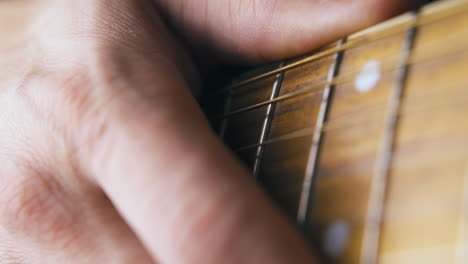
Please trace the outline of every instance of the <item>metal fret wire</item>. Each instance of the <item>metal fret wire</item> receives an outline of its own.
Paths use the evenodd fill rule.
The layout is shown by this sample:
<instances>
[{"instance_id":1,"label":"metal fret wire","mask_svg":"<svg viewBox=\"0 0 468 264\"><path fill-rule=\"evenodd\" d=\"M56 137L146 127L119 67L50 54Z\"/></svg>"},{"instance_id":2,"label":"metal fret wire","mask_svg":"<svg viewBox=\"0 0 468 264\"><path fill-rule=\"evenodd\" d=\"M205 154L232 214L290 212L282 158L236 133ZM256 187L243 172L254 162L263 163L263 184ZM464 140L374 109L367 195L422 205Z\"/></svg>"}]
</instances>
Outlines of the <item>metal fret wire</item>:
<instances>
[{"instance_id":1,"label":"metal fret wire","mask_svg":"<svg viewBox=\"0 0 468 264\"><path fill-rule=\"evenodd\" d=\"M263 156L264 148L264 142L269 132L273 118L275 108L276 104L272 103L268 105L266 112L266 116L264 120L256 154L254 164L253 171L254 177L258 178L261 161ZM283 73L278 74L272 88L272 92L270 96L270 100L272 100L278 96L280 91L284 76L285 72L281 72ZM283 67L286 63L286 60L280 63L279 68Z\"/></svg>"},{"instance_id":2,"label":"metal fret wire","mask_svg":"<svg viewBox=\"0 0 468 264\"><path fill-rule=\"evenodd\" d=\"M220 139L224 140L225 133L226 133L228 118L226 117L224 117L222 121L219 135ZM232 93L230 92L227 97L224 109L224 116L225 116L230 112L232 97Z\"/></svg>"},{"instance_id":3,"label":"metal fret wire","mask_svg":"<svg viewBox=\"0 0 468 264\"><path fill-rule=\"evenodd\" d=\"M364 233L361 260L361 264L374 264L378 262L378 255L381 231L382 220L383 218L389 172L391 164L395 138L397 130L399 113L402 103L402 99L409 70L408 62L414 45L417 31L417 26L408 29L407 38L403 46L401 66L398 72L397 82L394 89L388 105L388 110L385 121L385 129L383 133L380 147L378 153L372 181L367 215ZM414 15L416 22L419 17L419 13L415 12Z\"/></svg>"},{"instance_id":4,"label":"metal fret wire","mask_svg":"<svg viewBox=\"0 0 468 264\"><path fill-rule=\"evenodd\" d=\"M312 143L304 179L297 215L298 224L303 228L305 228L308 216L308 213L310 206L312 186L317 166L318 157L320 149L322 136L323 126L326 121L326 117L332 97L334 86L333 84L328 84L323 91L323 95L317 119ZM343 52L339 52L335 54L327 79L329 83L338 75L343 57ZM342 39L337 43L337 48L345 44L346 39Z\"/></svg>"}]
</instances>

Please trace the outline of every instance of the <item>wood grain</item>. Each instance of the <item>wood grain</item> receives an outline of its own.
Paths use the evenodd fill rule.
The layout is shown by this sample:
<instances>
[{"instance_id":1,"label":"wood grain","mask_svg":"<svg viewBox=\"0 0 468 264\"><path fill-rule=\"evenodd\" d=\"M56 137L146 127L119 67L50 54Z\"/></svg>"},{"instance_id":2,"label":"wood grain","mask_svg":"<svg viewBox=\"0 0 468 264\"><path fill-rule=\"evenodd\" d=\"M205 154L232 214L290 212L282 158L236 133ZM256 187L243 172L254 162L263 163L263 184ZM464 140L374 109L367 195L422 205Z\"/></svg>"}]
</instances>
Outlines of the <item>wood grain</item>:
<instances>
[{"instance_id":1,"label":"wood grain","mask_svg":"<svg viewBox=\"0 0 468 264\"><path fill-rule=\"evenodd\" d=\"M468 0L454 0L434 3L423 8L418 16L406 14L377 26L349 36L338 76L333 81L333 95L323 131L314 179L308 220L304 231L329 263L367 263L362 260L363 237L369 205L371 183L375 176L375 169L379 146L382 142L385 129L384 125L391 94L398 81L397 74L399 67L407 66L409 70L400 104L384 204L384 212L379 245L378 263L468 263ZM275 109L266 141L258 145L259 125L265 118L265 107L240 112L228 117L228 144L241 151L235 151L250 167L254 159L261 159L259 179L274 200L294 219L297 213L318 113L327 78L333 59L332 55L339 50L332 44L316 52L288 60L279 96L283 96L303 90L308 92L274 103ZM236 81L247 85L230 86L234 99L239 101L232 110L268 101L275 75L265 79L256 79L256 76L267 76L269 69L245 76ZM378 79L369 91L358 91L355 81L361 76L368 77L365 68L370 61L380 65ZM401 65L402 48L407 36L406 32L413 26L417 26L417 36L407 64ZM310 62L292 68L287 66L307 59L316 58ZM263 155L258 158L256 150L263 147ZM270 68L276 75L279 71L274 66ZM249 83L243 80L255 80Z\"/></svg>"}]
</instances>

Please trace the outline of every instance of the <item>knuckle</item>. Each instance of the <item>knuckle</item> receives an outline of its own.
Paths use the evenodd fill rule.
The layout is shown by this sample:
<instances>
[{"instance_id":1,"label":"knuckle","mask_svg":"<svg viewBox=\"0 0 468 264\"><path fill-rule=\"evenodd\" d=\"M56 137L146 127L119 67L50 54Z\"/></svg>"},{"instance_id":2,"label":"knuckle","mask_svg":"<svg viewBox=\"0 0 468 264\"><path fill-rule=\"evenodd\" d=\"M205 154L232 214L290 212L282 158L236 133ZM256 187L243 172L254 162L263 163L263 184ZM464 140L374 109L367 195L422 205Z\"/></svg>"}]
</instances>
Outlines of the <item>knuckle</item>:
<instances>
[{"instance_id":1,"label":"knuckle","mask_svg":"<svg viewBox=\"0 0 468 264\"><path fill-rule=\"evenodd\" d=\"M4 236L3 237L2 232L0 228L0 264L9 264L26 263L26 262L24 258L24 253L18 248L8 239Z\"/></svg>"},{"instance_id":2,"label":"knuckle","mask_svg":"<svg viewBox=\"0 0 468 264\"><path fill-rule=\"evenodd\" d=\"M63 236L63 233L71 223L64 208L60 206L62 202L56 198L59 186L51 180L43 178L39 175L29 175L30 177L4 189L0 193L0 202L2 205L0 208L0 222L5 229L11 234L22 236L28 236L29 239L41 239L42 241L55 240Z\"/></svg>"},{"instance_id":3,"label":"knuckle","mask_svg":"<svg viewBox=\"0 0 468 264\"><path fill-rule=\"evenodd\" d=\"M45 189L44 184L33 179L29 179L22 182L16 186L10 186L9 190L4 190L2 194L3 205L1 211L1 215L4 225L9 229L16 231L27 228L33 224L41 221L43 216L43 212L49 209L51 202L49 202L48 191L43 189Z\"/></svg>"}]
</instances>

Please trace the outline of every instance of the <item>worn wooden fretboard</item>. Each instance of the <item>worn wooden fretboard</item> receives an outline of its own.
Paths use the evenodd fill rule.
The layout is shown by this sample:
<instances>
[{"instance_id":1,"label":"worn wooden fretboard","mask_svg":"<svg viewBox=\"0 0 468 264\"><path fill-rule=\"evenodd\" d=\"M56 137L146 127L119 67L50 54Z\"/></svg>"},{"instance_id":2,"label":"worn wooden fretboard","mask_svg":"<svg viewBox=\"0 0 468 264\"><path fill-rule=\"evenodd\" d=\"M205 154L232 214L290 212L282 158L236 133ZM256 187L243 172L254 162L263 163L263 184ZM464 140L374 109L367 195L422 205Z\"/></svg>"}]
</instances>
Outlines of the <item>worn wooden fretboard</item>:
<instances>
[{"instance_id":1,"label":"worn wooden fretboard","mask_svg":"<svg viewBox=\"0 0 468 264\"><path fill-rule=\"evenodd\" d=\"M333 263L399 263L468 263L468 0L453 0L434 3L333 43L312 54L279 62L249 73L237 79L232 84L206 95L206 111L218 133L272 195L273 199L295 219L320 250L323 258Z\"/></svg>"}]
</instances>

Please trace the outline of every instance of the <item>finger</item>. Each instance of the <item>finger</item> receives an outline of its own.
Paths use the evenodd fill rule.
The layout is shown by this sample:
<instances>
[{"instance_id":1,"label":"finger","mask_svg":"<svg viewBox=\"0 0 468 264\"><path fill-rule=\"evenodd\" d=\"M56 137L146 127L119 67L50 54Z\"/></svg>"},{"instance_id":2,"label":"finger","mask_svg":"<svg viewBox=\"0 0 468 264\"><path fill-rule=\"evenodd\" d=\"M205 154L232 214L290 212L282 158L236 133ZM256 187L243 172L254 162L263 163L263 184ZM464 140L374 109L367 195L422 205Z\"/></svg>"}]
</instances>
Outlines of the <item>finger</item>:
<instances>
[{"instance_id":1,"label":"finger","mask_svg":"<svg viewBox=\"0 0 468 264\"><path fill-rule=\"evenodd\" d=\"M101 186L126 221L157 260L163 263L293 263L309 262L309 253L300 238L258 189L243 168L235 161L211 132L185 82L185 74L181 74L182 64L177 58L183 57L161 22L151 16L151 9L144 5L145 1L122 1L97 1L101 4L94 11L99 27L91 23L92 42L83 42L81 46L91 47L91 51L80 62L90 68L76 72L58 72L55 77L65 81L57 86L67 89L45 89L44 84L37 86L43 89L29 89L37 104L53 110L55 128L63 128L66 138L79 148L75 157L78 161L77 168ZM89 82L79 83L84 79Z\"/></svg>"},{"instance_id":2,"label":"finger","mask_svg":"<svg viewBox=\"0 0 468 264\"><path fill-rule=\"evenodd\" d=\"M420 0L409 1L405 0L357 0L335 1L309 0L242 0L238 1L218 0L193 1L189 0L164 0L158 1L170 14L172 21L191 42L196 44L201 49L212 45L231 59L245 58L253 61L278 59L300 54L341 37L395 15L424 1Z\"/></svg>"},{"instance_id":3,"label":"finger","mask_svg":"<svg viewBox=\"0 0 468 264\"><path fill-rule=\"evenodd\" d=\"M280 215L267 201L244 170L226 151L210 131L198 108L186 88L172 84L170 93L162 95L160 100L156 99L153 105L146 105L141 101L130 101L123 105L118 116L108 128L113 135L99 137L99 142L94 147L90 169L121 213L130 224L152 253L164 263L309 263L310 258L302 242ZM156 86L169 84L155 81Z\"/></svg>"},{"instance_id":4,"label":"finger","mask_svg":"<svg viewBox=\"0 0 468 264\"><path fill-rule=\"evenodd\" d=\"M93 69L97 87L114 91L117 86L120 92L108 105L86 122L93 125L76 132L81 135L88 135L80 144L80 156L89 173L100 184L117 208L149 250L162 263L311 263L311 257L303 242L293 229L258 189L251 177L226 150L210 130L208 125L177 68L165 58L148 62L148 58L137 54L130 54L117 47L105 49L105 54L101 54L99 65L110 65Z\"/></svg>"}]
</instances>

